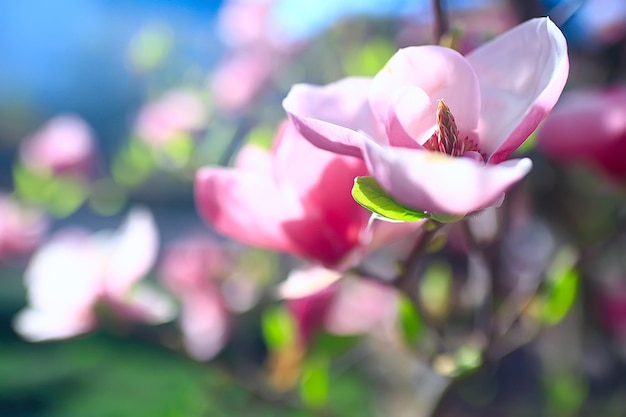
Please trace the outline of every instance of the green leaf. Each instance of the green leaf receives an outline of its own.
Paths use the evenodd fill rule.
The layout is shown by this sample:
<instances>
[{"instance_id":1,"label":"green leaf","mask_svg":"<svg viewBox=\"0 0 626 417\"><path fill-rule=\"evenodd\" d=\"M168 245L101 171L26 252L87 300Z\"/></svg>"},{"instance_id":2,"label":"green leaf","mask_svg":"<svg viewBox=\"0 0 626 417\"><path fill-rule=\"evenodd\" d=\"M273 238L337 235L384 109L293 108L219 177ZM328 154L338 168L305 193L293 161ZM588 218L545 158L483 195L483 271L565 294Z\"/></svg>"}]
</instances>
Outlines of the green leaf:
<instances>
[{"instance_id":1,"label":"green leaf","mask_svg":"<svg viewBox=\"0 0 626 417\"><path fill-rule=\"evenodd\" d=\"M463 375L467 373L471 372L480 367L482 363L482 352L478 347L468 344L461 347L456 353L457 376Z\"/></svg>"},{"instance_id":2,"label":"green leaf","mask_svg":"<svg viewBox=\"0 0 626 417\"><path fill-rule=\"evenodd\" d=\"M369 42L360 48L347 51L345 55L345 59L343 63L346 74L353 76L373 76L377 74L397 49L393 42L384 38L378 38Z\"/></svg>"},{"instance_id":3,"label":"green leaf","mask_svg":"<svg viewBox=\"0 0 626 417\"><path fill-rule=\"evenodd\" d=\"M146 26L137 34L132 39L129 47L128 54L129 61L133 68L142 72L152 70L156 68L163 63L172 50L174 43L174 38L172 28L162 23L155 23Z\"/></svg>"},{"instance_id":4,"label":"green leaf","mask_svg":"<svg viewBox=\"0 0 626 417\"><path fill-rule=\"evenodd\" d=\"M547 273L546 292L541 316L544 322L550 325L553 325L561 321L567 314L573 305L576 299L578 291L579 274L575 267L577 256L572 250L564 247L556 256Z\"/></svg>"},{"instance_id":5,"label":"green leaf","mask_svg":"<svg viewBox=\"0 0 626 417\"><path fill-rule=\"evenodd\" d=\"M274 307L264 311L262 318L262 330L265 342L270 350L278 350L290 345L295 341L296 333L296 325L293 319L287 310L282 307Z\"/></svg>"},{"instance_id":6,"label":"green leaf","mask_svg":"<svg viewBox=\"0 0 626 417\"><path fill-rule=\"evenodd\" d=\"M544 376L544 388L547 395L548 407L551 411L557 415L575 415L577 411L581 408L587 399L589 394L589 388L587 383L581 376L574 372L570 371L562 371L562 372Z\"/></svg>"},{"instance_id":7,"label":"green leaf","mask_svg":"<svg viewBox=\"0 0 626 417\"><path fill-rule=\"evenodd\" d=\"M421 338L424 333L424 323L407 296L403 296L398 297L399 320L402 334L406 343L410 346L414 345Z\"/></svg>"},{"instance_id":8,"label":"green leaf","mask_svg":"<svg viewBox=\"0 0 626 417\"><path fill-rule=\"evenodd\" d=\"M178 168L187 164L190 160L194 152L195 144L190 135L186 133L178 133L164 145L164 150L167 155L176 166Z\"/></svg>"},{"instance_id":9,"label":"green leaf","mask_svg":"<svg viewBox=\"0 0 626 417\"><path fill-rule=\"evenodd\" d=\"M429 217L426 213L414 210L406 207L396 201L386 193L373 177L365 176L355 178L352 195L355 200L364 207L378 215L391 220L409 222L417 221Z\"/></svg>"},{"instance_id":10,"label":"green leaf","mask_svg":"<svg viewBox=\"0 0 626 417\"><path fill-rule=\"evenodd\" d=\"M63 218L68 216L80 208L85 201L89 192L88 185L82 178L67 176L59 176L50 183L44 204L49 212L56 217Z\"/></svg>"},{"instance_id":11,"label":"green leaf","mask_svg":"<svg viewBox=\"0 0 626 417\"><path fill-rule=\"evenodd\" d=\"M304 404L312 408L319 408L325 406L328 400L329 386L329 361L325 358L316 358L306 362L304 367L300 384L300 396Z\"/></svg>"},{"instance_id":12,"label":"green leaf","mask_svg":"<svg viewBox=\"0 0 626 417\"><path fill-rule=\"evenodd\" d=\"M450 264L443 262L437 261L428 266L423 275L420 285L420 296L425 307L428 312L440 318L445 316L448 312L450 305L450 296L452 289L452 284L453 272Z\"/></svg>"},{"instance_id":13,"label":"green leaf","mask_svg":"<svg viewBox=\"0 0 626 417\"><path fill-rule=\"evenodd\" d=\"M275 134L275 129L267 126L260 126L252 129L248 135L246 143L250 145L254 145L266 150L270 150L271 149Z\"/></svg>"},{"instance_id":14,"label":"green leaf","mask_svg":"<svg viewBox=\"0 0 626 417\"><path fill-rule=\"evenodd\" d=\"M123 208L126 203L127 197L123 189L117 185L114 181L104 178L93 183L91 187L91 193L89 197L89 204L93 211L104 216L109 216L118 213Z\"/></svg>"}]
</instances>

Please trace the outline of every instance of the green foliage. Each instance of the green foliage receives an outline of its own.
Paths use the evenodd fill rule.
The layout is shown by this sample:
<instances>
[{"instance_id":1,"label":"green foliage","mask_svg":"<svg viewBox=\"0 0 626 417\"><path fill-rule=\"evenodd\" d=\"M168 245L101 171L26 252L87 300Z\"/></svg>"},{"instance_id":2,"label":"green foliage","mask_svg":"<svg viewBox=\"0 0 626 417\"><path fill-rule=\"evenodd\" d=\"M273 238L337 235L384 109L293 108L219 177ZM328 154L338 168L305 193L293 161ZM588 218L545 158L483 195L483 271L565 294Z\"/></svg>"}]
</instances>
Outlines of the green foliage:
<instances>
[{"instance_id":1,"label":"green foliage","mask_svg":"<svg viewBox=\"0 0 626 417\"><path fill-rule=\"evenodd\" d=\"M171 161L176 169L188 164L194 151L195 143L189 134L183 133L178 133L176 136L166 142L163 150L165 154Z\"/></svg>"},{"instance_id":2,"label":"green foliage","mask_svg":"<svg viewBox=\"0 0 626 417\"><path fill-rule=\"evenodd\" d=\"M128 143L126 147L119 152L112 161L111 172L113 179L119 184L126 187L134 187L139 185L144 182L155 168L155 161L151 149L138 138L132 138Z\"/></svg>"},{"instance_id":3,"label":"green foliage","mask_svg":"<svg viewBox=\"0 0 626 417\"><path fill-rule=\"evenodd\" d=\"M351 335L342 336L329 334L330 333L320 332L315 338L313 344L309 349L311 355L320 355L332 357L337 357L344 354L356 346L361 339L361 336Z\"/></svg>"},{"instance_id":4,"label":"green foliage","mask_svg":"<svg viewBox=\"0 0 626 417\"><path fill-rule=\"evenodd\" d=\"M567 314L575 302L578 294L579 276L575 266L575 262L577 258L576 254L569 248L563 248L557 255L547 272L547 278L545 283L544 290L541 295L541 319L549 325L553 325L561 321Z\"/></svg>"},{"instance_id":5,"label":"green foliage","mask_svg":"<svg viewBox=\"0 0 626 417\"><path fill-rule=\"evenodd\" d=\"M128 58L132 67L142 72L152 70L159 66L167 57L170 53L174 44L174 38L172 29L167 25L160 23L154 23L144 27L131 41L128 52Z\"/></svg>"},{"instance_id":6,"label":"green foliage","mask_svg":"<svg viewBox=\"0 0 626 417\"><path fill-rule=\"evenodd\" d=\"M2 343L0 348L0 415L15 417L134 417L139 416L162 417L258 417L313 417L318 415L317 411L302 409L281 400L280 396L273 396L267 401L245 388L213 363L206 364L198 363L156 346L98 335L92 335L74 340L55 343L31 344L20 342ZM327 408L341 415L372 416L369 395L362 379L349 372L331 379L327 359L317 359L307 364L301 389L307 404L318 409L317 404L325 403Z\"/></svg>"},{"instance_id":7,"label":"green foliage","mask_svg":"<svg viewBox=\"0 0 626 417\"><path fill-rule=\"evenodd\" d=\"M40 205L48 211L52 215L60 218L67 217L78 209L85 201L89 193L88 186L85 180L79 177L68 175L53 175L52 173L41 171L34 171L22 165L16 165L13 170L13 176L16 194L21 198L27 201Z\"/></svg>"},{"instance_id":8,"label":"green foliage","mask_svg":"<svg viewBox=\"0 0 626 417\"><path fill-rule=\"evenodd\" d=\"M420 285L420 294L423 303L428 312L438 317L444 316L447 312L449 308L450 298L450 294L452 287L452 269L450 264L442 262L435 262L429 265L422 278Z\"/></svg>"},{"instance_id":9,"label":"green foliage","mask_svg":"<svg viewBox=\"0 0 626 417\"><path fill-rule=\"evenodd\" d=\"M544 385L549 407L556 415L575 415L576 411L579 410L586 400L588 395L588 387L586 381L579 375L573 372L562 372L555 374L549 374L545 375Z\"/></svg>"},{"instance_id":10,"label":"green foliage","mask_svg":"<svg viewBox=\"0 0 626 417\"><path fill-rule=\"evenodd\" d=\"M410 300L405 295L399 295L398 300L399 318L400 328L405 341L410 346L412 346L419 341L424 334L424 323Z\"/></svg>"},{"instance_id":11,"label":"green foliage","mask_svg":"<svg viewBox=\"0 0 626 417\"><path fill-rule=\"evenodd\" d=\"M262 331L265 342L270 350L278 350L290 346L295 342L296 336L296 325L292 317L284 307L280 306L276 306L265 310L262 316Z\"/></svg>"},{"instance_id":12,"label":"green foliage","mask_svg":"<svg viewBox=\"0 0 626 417\"><path fill-rule=\"evenodd\" d=\"M396 47L390 40L383 38L377 38L365 44L362 48L349 51L344 62L344 68L347 76L373 76L377 74L396 51Z\"/></svg>"},{"instance_id":13,"label":"green foliage","mask_svg":"<svg viewBox=\"0 0 626 417\"><path fill-rule=\"evenodd\" d=\"M124 207L127 197L123 189L114 182L108 179L101 179L101 180L94 182L91 187L91 193L89 199L89 204L92 210L100 215L109 216L117 213Z\"/></svg>"},{"instance_id":14,"label":"green foliage","mask_svg":"<svg viewBox=\"0 0 626 417\"><path fill-rule=\"evenodd\" d=\"M276 133L276 129L264 125L253 128L248 135L247 140L247 144L258 146L263 149L271 149L274 139Z\"/></svg>"},{"instance_id":15,"label":"green foliage","mask_svg":"<svg viewBox=\"0 0 626 417\"><path fill-rule=\"evenodd\" d=\"M300 385L300 398L307 407L314 408L319 408L325 406L328 400L329 386L329 361L323 357L319 357L307 360L303 367Z\"/></svg>"},{"instance_id":16,"label":"green foliage","mask_svg":"<svg viewBox=\"0 0 626 417\"><path fill-rule=\"evenodd\" d=\"M357 202L367 209L378 215L391 220L406 222L413 222L429 217L426 213L414 210L406 207L394 200L377 182L373 177L365 176L355 178L352 195Z\"/></svg>"}]
</instances>

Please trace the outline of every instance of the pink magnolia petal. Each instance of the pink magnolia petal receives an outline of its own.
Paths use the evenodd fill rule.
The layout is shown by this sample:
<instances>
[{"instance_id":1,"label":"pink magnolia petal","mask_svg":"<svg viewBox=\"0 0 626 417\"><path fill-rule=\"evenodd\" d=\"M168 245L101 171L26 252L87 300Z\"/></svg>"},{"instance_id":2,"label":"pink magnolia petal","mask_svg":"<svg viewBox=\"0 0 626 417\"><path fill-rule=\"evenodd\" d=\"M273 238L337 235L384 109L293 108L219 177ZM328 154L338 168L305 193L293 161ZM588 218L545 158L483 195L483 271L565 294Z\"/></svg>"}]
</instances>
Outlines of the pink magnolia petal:
<instances>
[{"instance_id":1,"label":"pink magnolia petal","mask_svg":"<svg viewBox=\"0 0 626 417\"><path fill-rule=\"evenodd\" d=\"M186 349L191 356L198 360L208 360L214 357L223 347L227 343L229 327L228 315L223 306L220 297L216 290L208 288L204 291L186 295L182 301L183 307L181 318L181 326L184 337L184 341Z\"/></svg>"},{"instance_id":2,"label":"pink magnolia petal","mask_svg":"<svg viewBox=\"0 0 626 417\"><path fill-rule=\"evenodd\" d=\"M466 59L457 52L448 48L436 46L418 46L401 49L390 59L386 65L374 78L370 91L370 103L374 113L382 123L386 123L389 107L394 105L392 99L397 90L412 86L419 87L429 96L434 108L437 100L444 99L454 114L459 130L464 134L468 134L476 129L478 123L480 111L480 93L478 79L472 67ZM429 125L434 126L436 114L433 110ZM407 111L400 108L395 112ZM399 106L403 106L406 102L402 102ZM419 122L420 127L425 122Z\"/></svg>"},{"instance_id":3,"label":"pink magnolia petal","mask_svg":"<svg viewBox=\"0 0 626 417\"><path fill-rule=\"evenodd\" d=\"M40 248L34 255L25 272L25 282L28 292L29 305L35 309L56 316L71 316L85 310L89 310L98 300L102 287L101 272L104 265L95 248L87 235L75 232L56 235L51 241Z\"/></svg>"},{"instance_id":4,"label":"pink magnolia petal","mask_svg":"<svg viewBox=\"0 0 626 417\"><path fill-rule=\"evenodd\" d=\"M365 171L364 163L358 160L338 155L316 147L301 136L291 122L287 121L281 125L273 150L272 173L268 178L273 178L280 187L300 196L304 196L318 188L326 188L321 184L322 176L329 166L337 161L349 161L344 172L348 176L347 181L351 184L354 177ZM333 179L334 182L341 184L343 181Z\"/></svg>"},{"instance_id":5,"label":"pink magnolia petal","mask_svg":"<svg viewBox=\"0 0 626 417\"><path fill-rule=\"evenodd\" d=\"M374 333L394 324L397 313L397 293L393 287L365 279L347 278L341 281L340 286L325 316L324 326L329 333L340 335L350 335L370 333Z\"/></svg>"},{"instance_id":6,"label":"pink magnolia petal","mask_svg":"<svg viewBox=\"0 0 626 417\"><path fill-rule=\"evenodd\" d=\"M489 155L489 163L497 163L504 160L527 139L556 103L565 85L568 75L569 67L566 42L561 32L549 18L536 18L521 24L470 53L467 58L474 68L480 83L482 102L481 118L479 127L480 149Z\"/></svg>"},{"instance_id":7,"label":"pink magnolia petal","mask_svg":"<svg viewBox=\"0 0 626 417\"><path fill-rule=\"evenodd\" d=\"M290 219L301 219L304 214L304 209L296 197L283 194L274 183L268 179L246 172L221 168L203 168L196 175L195 194L198 209L203 218L219 232L242 243L263 248L297 254L301 252L294 244L284 230L283 223Z\"/></svg>"},{"instance_id":8,"label":"pink magnolia petal","mask_svg":"<svg viewBox=\"0 0 626 417\"><path fill-rule=\"evenodd\" d=\"M626 87L613 87L605 90L582 90L565 93L557 106L551 113L539 129L537 137L537 148L550 157L559 160L579 160L594 164L615 179L620 180L626 177L626 165L624 161L626 157Z\"/></svg>"},{"instance_id":9,"label":"pink magnolia petal","mask_svg":"<svg viewBox=\"0 0 626 417\"><path fill-rule=\"evenodd\" d=\"M292 125L288 124L283 130L283 134L274 154L274 175L279 186L285 193L297 195L305 210L308 223L312 225L308 232L299 228L287 226L293 239L299 242L302 247L308 247L311 254L317 254L317 260L325 259L328 265L332 265L358 244L361 231L367 225L369 212L355 202L351 195L351 190L356 176L368 175L365 163L359 159L339 155L317 148L301 137Z\"/></svg>"},{"instance_id":10,"label":"pink magnolia petal","mask_svg":"<svg viewBox=\"0 0 626 417\"><path fill-rule=\"evenodd\" d=\"M374 145L367 145L365 157L370 171L384 189L399 201L410 207L435 213L462 215L485 208L493 203L510 187L526 175L532 167L532 163L529 159L513 160L497 165L483 165L469 158L453 158L443 154L432 152L399 148L384 148Z\"/></svg>"},{"instance_id":11,"label":"pink magnolia petal","mask_svg":"<svg viewBox=\"0 0 626 417\"><path fill-rule=\"evenodd\" d=\"M386 130L390 146L398 147L415 148L419 149L423 143L427 141L432 135L436 128L436 120L432 117L436 112L437 107L431 100L429 96L420 88L411 86L398 89L391 98L386 121Z\"/></svg>"},{"instance_id":12,"label":"pink magnolia petal","mask_svg":"<svg viewBox=\"0 0 626 417\"><path fill-rule=\"evenodd\" d=\"M260 176L269 178L272 174L272 161L270 152L255 145L245 145L238 153L234 166L238 169L258 174Z\"/></svg>"},{"instance_id":13,"label":"pink magnolia petal","mask_svg":"<svg viewBox=\"0 0 626 417\"><path fill-rule=\"evenodd\" d=\"M33 251L37 246L48 228L48 223L42 212L36 208L24 205L4 194L0 193L0 232L0 261L4 259L27 254Z\"/></svg>"},{"instance_id":14,"label":"pink magnolia petal","mask_svg":"<svg viewBox=\"0 0 626 417\"><path fill-rule=\"evenodd\" d=\"M325 86L319 86L300 84L294 85L283 102L284 107L298 131L308 140L316 146L334 152L352 156L360 157L361 153L362 142L368 137L378 141L383 141L382 125L378 123L372 115L367 100L367 94L372 80L365 78L350 78L343 79Z\"/></svg>"},{"instance_id":15,"label":"pink magnolia petal","mask_svg":"<svg viewBox=\"0 0 626 417\"><path fill-rule=\"evenodd\" d=\"M52 119L38 131L23 141L20 150L22 160L28 166L36 170L40 169L47 170L53 173L67 173L86 174L93 160L96 146L93 131L89 125L79 117L72 115L62 115Z\"/></svg>"},{"instance_id":16,"label":"pink magnolia petal","mask_svg":"<svg viewBox=\"0 0 626 417\"><path fill-rule=\"evenodd\" d=\"M338 288L336 281L315 292L300 298L290 298L286 300L286 306L293 317L297 325L299 340L305 346L309 344L316 332L322 328L327 310L332 303ZM324 276L323 268L310 268L300 272L304 274L312 274L312 279L316 279L315 275L322 273Z\"/></svg>"},{"instance_id":17,"label":"pink magnolia petal","mask_svg":"<svg viewBox=\"0 0 626 417\"><path fill-rule=\"evenodd\" d=\"M301 117L293 113L289 113L290 119L294 125L302 135L305 138L317 147L334 153L361 158L362 154L363 143L368 140L367 136L362 133L337 125L323 121L311 118Z\"/></svg>"},{"instance_id":18,"label":"pink magnolia petal","mask_svg":"<svg viewBox=\"0 0 626 417\"><path fill-rule=\"evenodd\" d=\"M85 333L92 329L96 323L94 315L88 310L84 310L76 311L71 314L60 314L56 312L45 311L33 309L25 309L16 315L13 325L17 333L21 335L26 340L34 342L49 340L65 339Z\"/></svg>"},{"instance_id":19,"label":"pink magnolia petal","mask_svg":"<svg viewBox=\"0 0 626 417\"><path fill-rule=\"evenodd\" d=\"M105 273L105 283L108 296L115 298L123 298L132 285L147 275L154 264L158 253L158 245L159 241L158 232L153 216L148 210L136 208L131 211L117 233L110 241L111 251Z\"/></svg>"},{"instance_id":20,"label":"pink magnolia petal","mask_svg":"<svg viewBox=\"0 0 626 417\"><path fill-rule=\"evenodd\" d=\"M146 282L142 282L133 287L125 296L124 299L114 300L112 304L117 314L126 319L153 324L159 324L171 321L175 317L176 307L171 298L154 286Z\"/></svg>"},{"instance_id":21,"label":"pink magnolia petal","mask_svg":"<svg viewBox=\"0 0 626 417\"><path fill-rule=\"evenodd\" d=\"M278 294L281 298L288 299L296 299L309 297L325 289L339 280L343 275L337 271L320 267L312 267L305 269L299 269L291 271L286 281L281 284L278 289Z\"/></svg>"}]
</instances>

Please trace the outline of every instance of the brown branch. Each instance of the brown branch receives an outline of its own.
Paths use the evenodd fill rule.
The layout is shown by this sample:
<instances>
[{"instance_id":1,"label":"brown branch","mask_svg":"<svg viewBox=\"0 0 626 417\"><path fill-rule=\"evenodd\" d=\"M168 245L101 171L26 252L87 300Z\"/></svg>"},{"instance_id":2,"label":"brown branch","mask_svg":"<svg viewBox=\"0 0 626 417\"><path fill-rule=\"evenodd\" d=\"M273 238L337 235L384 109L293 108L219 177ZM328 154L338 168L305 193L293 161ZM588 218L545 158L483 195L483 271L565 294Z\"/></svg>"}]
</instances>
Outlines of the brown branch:
<instances>
[{"instance_id":1,"label":"brown branch","mask_svg":"<svg viewBox=\"0 0 626 417\"><path fill-rule=\"evenodd\" d=\"M432 1L435 20L434 21L434 43L439 44L444 34L449 33L449 22L447 14L444 9L444 0L434 0Z\"/></svg>"}]
</instances>

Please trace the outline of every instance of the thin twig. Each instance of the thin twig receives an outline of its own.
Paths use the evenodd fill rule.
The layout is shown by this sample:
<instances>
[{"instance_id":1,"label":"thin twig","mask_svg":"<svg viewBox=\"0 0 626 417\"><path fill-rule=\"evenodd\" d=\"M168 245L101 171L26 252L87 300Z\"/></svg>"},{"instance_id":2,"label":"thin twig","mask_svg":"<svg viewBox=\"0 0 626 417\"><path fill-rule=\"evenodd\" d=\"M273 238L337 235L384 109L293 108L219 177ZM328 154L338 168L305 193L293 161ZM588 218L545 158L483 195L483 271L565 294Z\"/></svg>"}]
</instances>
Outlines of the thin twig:
<instances>
[{"instance_id":1,"label":"thin twig","mask_svg":"<svg viewBox=\"0 0 626 417\"><path fill-rule=\"evenodd\" d=\"M407 295L413 302L421 304L418 295L418 283L415 279L419 270L420 264L419 260L425 252L428 245L437 232L443 225L437 222L430 222L430 225L424 225L421 233L403 265L403 270L393 281L393 285Z\"/></svg>"},{"instance_id":2,"label":"thin twig","mask_svg":"<svg viewBox=\"0 0 626 417\"><path fill-rule=\"evenodd\" d=\"M476 317L476 327L482 332L486 339L486 343L490 341L493 331L493 322L494 302L493 298L494 284L493 280L494 272L491 268L485 253L485 248L478 242L469 226L467 219L461 221L461 228L463 232L464 238L469 247L470 252L468 258L470 260L474 260L477 264L477 271L471 271L469 284L484 291L479 298L480 303Z\"/></svg>"},{"instance_id":3,"label":"thin twig","mask_svg":"<svg viewBox=\"0 0 626 417\"><path fill-rule=\"evenodd\" d=\"M430 221L423 226L421 233L403 265L402 271L392 282L397 289L408 297L419 316L421 317L425 324L430 337L435 341L438 353L446 351L444 340L444 336L440 327L429 313L425 307L419 291L420 279L419 270L421 266L421 259L426 251L428 245L443 224L435 221Z\"/></svg>"},{"instance_id":4,"label":"thin twig","mask_svg":"<svg viewBox=\"0 0 626 417\"><path fill-rule=\"evenodd\" d=\"M449 30L449 23L447 15L444 9L443 0L433 0L433 9L435 17L434 24L434 43L439 44L444 34L446 34Z\"/></svg>"}]
</instances>

